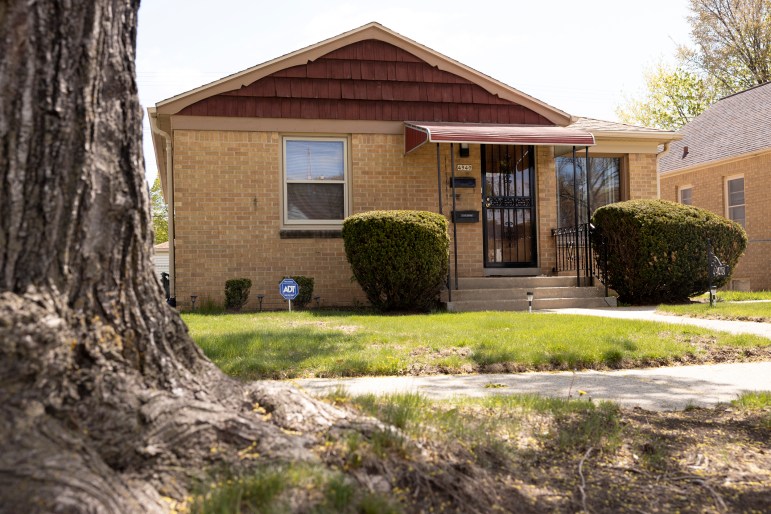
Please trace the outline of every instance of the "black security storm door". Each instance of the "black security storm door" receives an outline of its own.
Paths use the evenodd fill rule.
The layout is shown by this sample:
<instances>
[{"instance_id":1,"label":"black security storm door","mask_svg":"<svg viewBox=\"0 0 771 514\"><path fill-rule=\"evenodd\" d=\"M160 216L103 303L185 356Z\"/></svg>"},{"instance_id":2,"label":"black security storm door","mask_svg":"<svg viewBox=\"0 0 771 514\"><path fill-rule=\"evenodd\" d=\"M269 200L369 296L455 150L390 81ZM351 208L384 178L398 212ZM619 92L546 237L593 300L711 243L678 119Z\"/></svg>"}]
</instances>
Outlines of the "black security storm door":
<instances>
[{"instance_id":1,"label":"black security storm door","mask_svg":"<svg viewBox=\"0 0 771 514\"><path fill-rule=\"evenodd\" d=\"M505 145L482 145L482 173L483 189L482 193L483 213L484 251L485 267L491 268L535 267L537 264L536 233L535 174L534 151L533 146Z\"/></svg>"}]
</instances>

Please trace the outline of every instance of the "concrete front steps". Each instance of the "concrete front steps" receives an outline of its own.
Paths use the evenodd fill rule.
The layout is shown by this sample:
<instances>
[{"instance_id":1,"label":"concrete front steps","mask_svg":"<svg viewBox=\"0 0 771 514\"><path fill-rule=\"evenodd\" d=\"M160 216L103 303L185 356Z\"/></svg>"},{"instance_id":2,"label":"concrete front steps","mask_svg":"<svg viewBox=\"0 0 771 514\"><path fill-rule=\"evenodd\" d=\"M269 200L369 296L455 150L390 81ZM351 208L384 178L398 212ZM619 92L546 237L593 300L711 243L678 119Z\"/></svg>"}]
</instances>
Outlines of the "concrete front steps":
<instances>
[{"instance_id":1,"label":"concrete front steps","mask_svg":"<svg viewBox=\"0 0 771 514\"><path fill-rule=\"evenodd\" d=\"M604 287L587 286L577 287L576 277L556 276L540 276L536 277L495 277L459 278L458 289L454 289L454 279L451 303L447 289L442 292L441 299L449 312L494 311L520 311L528 309L527 292L534 292L533 309L588 308L615 306L615 298L604 298ZM586 284L586 279L581 280Z\"/></svg>"}]
</instances>

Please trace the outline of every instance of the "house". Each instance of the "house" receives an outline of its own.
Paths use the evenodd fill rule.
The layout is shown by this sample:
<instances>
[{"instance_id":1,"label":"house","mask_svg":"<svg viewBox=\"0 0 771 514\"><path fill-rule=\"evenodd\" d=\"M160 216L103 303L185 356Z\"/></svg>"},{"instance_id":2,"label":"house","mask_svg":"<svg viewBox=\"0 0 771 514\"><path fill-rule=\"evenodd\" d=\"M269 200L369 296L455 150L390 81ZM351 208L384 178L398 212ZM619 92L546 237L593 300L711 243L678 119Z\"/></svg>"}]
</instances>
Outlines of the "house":
<instances>
[{"instance_id":1,"label":"house","mask_svg":"<svg viewBox=\"0 0 771 514\"><path fill-rule=\"evenodd\" d=\"M719 100L681 129L682 139L673 143L660 161L660 180L661 198L701 207L736 221L744 227L749 239L747 249L733 272L730 287L737 290L771 290L771 82Z\"/></svg>"},{"instance_id":2,"label":"house","mask_svg":"<svg viewBox=\"0 0 771 514\"><path fill-rule=\"evenodd\" d=\"M255 294L263 294L266 306L279 305L278 283L285 275L305 275L315 278L315 292L325 306L345 306L365 301L345 258L340 226L347 215L377 209L426 209L452 217L449 293L463 289L464 280L497 277L538 277L576 268L576 241L558 242L559 228L570 237L595 207L620 200L657 197L657 156L660 146L678 137L674 133L573 116L373 22L364 26L163 101L148 109L163 191L173 216L169 221L171 290L181 309L189 306L190 296L222 302L225 280L244 276L254 281L249 307L256 308Z\"/></svg>"},{"instance_id":3,"label":"house","mask_svg":"<svg viewBox=\"0 0 771 514\"><path fill-rule=\"evenodd\" d=\"M160 281L162 273L169 273L169 241L154 245L153 263L157 275Z\"/></svg>"}]
</instances>

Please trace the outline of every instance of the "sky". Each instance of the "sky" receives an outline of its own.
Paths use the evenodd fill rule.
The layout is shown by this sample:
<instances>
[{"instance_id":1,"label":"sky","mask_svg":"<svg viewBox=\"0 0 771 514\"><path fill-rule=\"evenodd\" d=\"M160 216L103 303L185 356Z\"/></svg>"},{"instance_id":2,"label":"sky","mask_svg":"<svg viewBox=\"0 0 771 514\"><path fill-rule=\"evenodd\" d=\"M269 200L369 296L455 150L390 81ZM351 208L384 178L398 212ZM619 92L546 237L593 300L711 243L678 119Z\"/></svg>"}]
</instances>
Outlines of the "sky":
<instances>
[{"instance_id":1,"label":"sky","mask_svg":"<svg viewBox=\"0 0 771 514\"><path fill-rule=\"evenodd\" d=\"M615 109L628 98L641 95L644 85L644 71L659 62L673 62L677 46L690 44L687 0L503 0L499 1L413 0L365 1L315 0L144 0L140 6L137 47L137 78L140 101L145 109L160 101L375 21L402 35L572 115L616 121ZM158 174L146 111L143 129L146 176L150 184Z\"/></svg>"}]
</instances>

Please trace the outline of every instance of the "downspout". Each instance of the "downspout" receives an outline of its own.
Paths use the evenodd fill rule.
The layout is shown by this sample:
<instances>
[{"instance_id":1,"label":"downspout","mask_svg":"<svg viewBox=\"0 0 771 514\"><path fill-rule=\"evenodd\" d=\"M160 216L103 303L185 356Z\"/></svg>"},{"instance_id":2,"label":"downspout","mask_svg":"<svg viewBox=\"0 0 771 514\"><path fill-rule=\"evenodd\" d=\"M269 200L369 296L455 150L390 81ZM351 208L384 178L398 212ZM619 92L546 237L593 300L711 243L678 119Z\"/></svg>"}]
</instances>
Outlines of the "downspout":
<instances>
[{"instance_id":1,"label":"downspout","mask_svg":"<svg viewBox=\"0 0 771 514\"><path fill-rule=\"evenodd\" d=\"M657 168L656 170L657 182L656 180L657 186L657 199L661 199L660 190L660 186L659 163L660 159L666 155L669 151L671 143L671 141L664 143L664 149L656 155Z\"/></svg>"},{"instance_id":2,"label":"downspout","mask_svg":"<svg viewBox=\"0 0 771 514\"><path fill-rule=\"evenodd\" d=\"M155 119L155 123L151 123L153 133L163 138L165 142L166 166L166 174L168 214L169 257L169 293L170 297L168 301L170 305L176 307L175 270L175 245L174 202L173 164L172 153L172 140L170 135L166 132L158 128L157 119L157 113L151 114Z\"/></svg>"}]
</instances>

